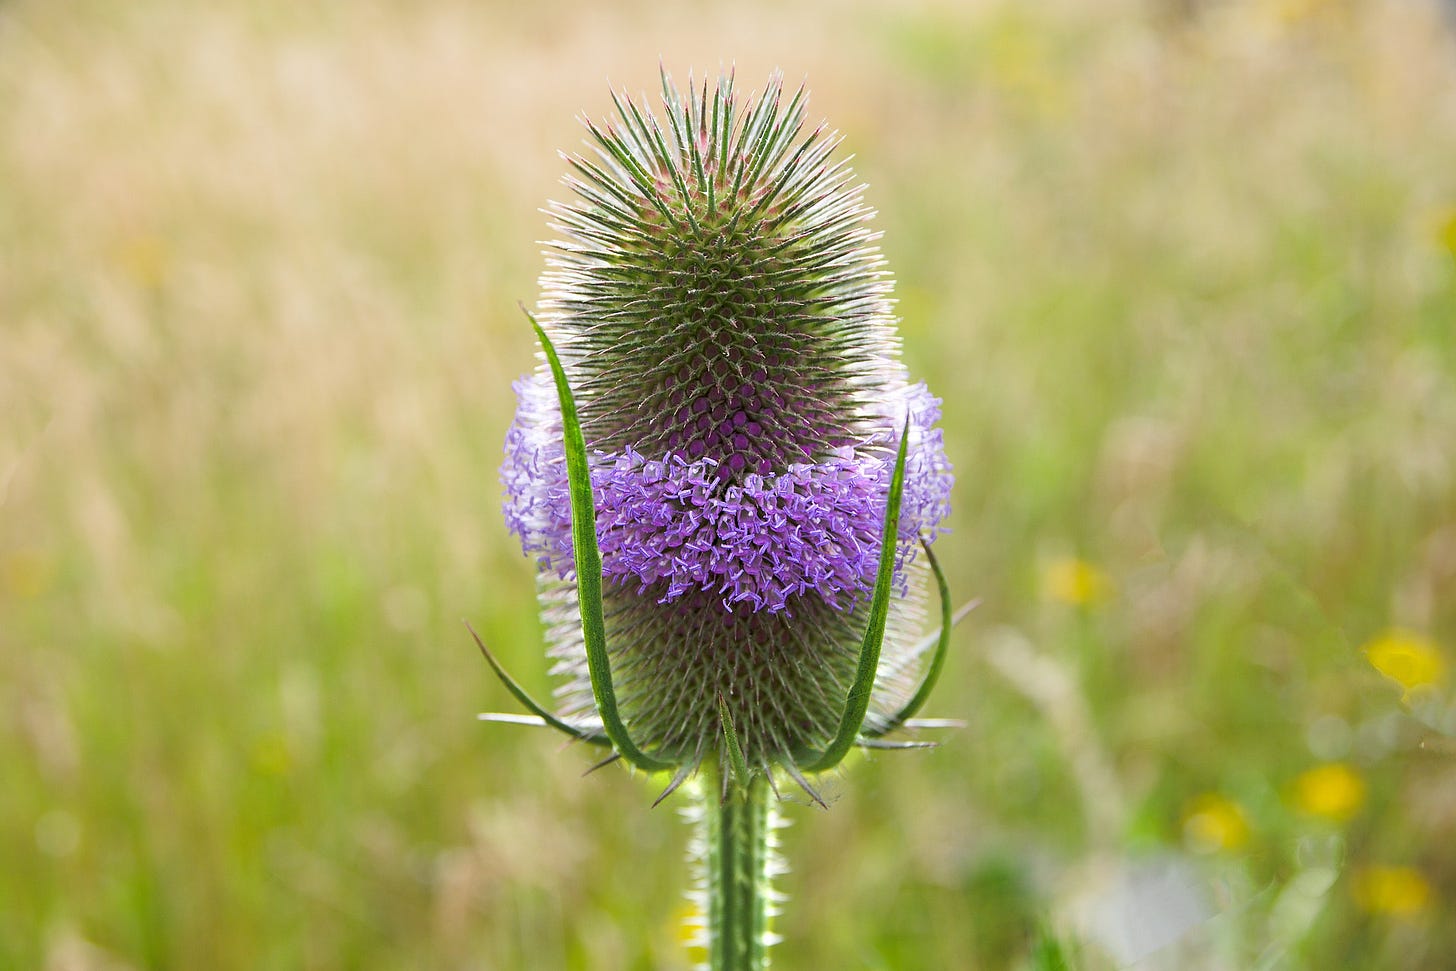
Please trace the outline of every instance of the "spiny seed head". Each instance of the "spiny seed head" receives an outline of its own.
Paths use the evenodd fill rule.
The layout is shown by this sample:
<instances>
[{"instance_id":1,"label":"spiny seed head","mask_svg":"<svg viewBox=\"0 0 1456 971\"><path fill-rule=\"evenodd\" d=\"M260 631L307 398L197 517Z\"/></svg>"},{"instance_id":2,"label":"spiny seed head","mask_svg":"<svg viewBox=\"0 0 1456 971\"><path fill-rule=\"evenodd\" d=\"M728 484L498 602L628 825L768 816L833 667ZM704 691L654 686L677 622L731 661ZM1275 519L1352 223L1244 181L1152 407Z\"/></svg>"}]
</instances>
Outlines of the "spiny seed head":
<instances>
[{"instance_id":1,"label":"spiny seed head","mask_svg":"<svg viewBox=\"0 0 1456 971\"><path fill-rule=\"evenodd\" d=\"M731 75L681 94L664 72L662 116L614 93L618 119L603 126L587 122L593 154L568 157L575 200L550 206L557 232L540 285L539 322L558 351L577 405L589 454L604 577L607 640L623 718L637 744L663 758L690 765L722 748L718 697L724 698L749 766L766 770L834 736L865 628L862 605L873 588L886 500L901 428L910 428L896 578L870 719L883 718L909 696L924 608L925 566L914 549L934 536L947 511L951 477L937 428L940 403L905 374L889 297L891 284L867 221L872 217L845 162L830 159L840 139L821 128L803 135L804 90L786 99L777 75L758 99L737 100ZM516 385L520 401L502 469L507 524L539 563L543 610L557 672L566 676L562 717L588 728L597 723L577 607L561 412L545 363Z\"/></svg>"}]
</instances>

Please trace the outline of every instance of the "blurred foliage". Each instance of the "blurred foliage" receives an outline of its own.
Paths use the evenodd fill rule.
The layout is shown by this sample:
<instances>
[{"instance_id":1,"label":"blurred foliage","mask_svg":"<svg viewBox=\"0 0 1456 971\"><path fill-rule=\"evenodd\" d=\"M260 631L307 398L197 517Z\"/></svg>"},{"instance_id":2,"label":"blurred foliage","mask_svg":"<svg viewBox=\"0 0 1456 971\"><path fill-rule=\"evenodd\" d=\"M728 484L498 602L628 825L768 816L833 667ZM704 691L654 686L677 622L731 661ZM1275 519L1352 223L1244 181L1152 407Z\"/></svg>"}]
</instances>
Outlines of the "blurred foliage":
<instances>
[{"instance_id":1,"label":"blurred foliage","mask_svg":"<svg viewBox=\"0 0 1456 971\"><path fill-rule=\"evenodd\" d=\"M478 725L475 711L511 707L472 649L464 616L536 691L546 689L529 569L499 522L495 466L532 339L514 304L533 295L544 219L579 112L606 113L606 80L649 89L661 54L678 74L732 60L750 88L776 64L811 80L814 111L842 129L881 216L912 370L946 398L946 444L959 473L955 530L939 547L955 588L984 602L961 629L933 713L967 720L937 751L876 756L831 782L831 811L791 804L781 968L1003 969L1037 967L1310 968L1442 968L1456 949L1456 707L1446 675L1456 647L1456 47L1433 7L1395 0L1009 3L647 5L400 3L14 2L0 6L0 758L0 968L587 968L682 968L683 828L640 782L612 770L579 779L591 755L525 729Z\"/></svg>"}]
</instances>

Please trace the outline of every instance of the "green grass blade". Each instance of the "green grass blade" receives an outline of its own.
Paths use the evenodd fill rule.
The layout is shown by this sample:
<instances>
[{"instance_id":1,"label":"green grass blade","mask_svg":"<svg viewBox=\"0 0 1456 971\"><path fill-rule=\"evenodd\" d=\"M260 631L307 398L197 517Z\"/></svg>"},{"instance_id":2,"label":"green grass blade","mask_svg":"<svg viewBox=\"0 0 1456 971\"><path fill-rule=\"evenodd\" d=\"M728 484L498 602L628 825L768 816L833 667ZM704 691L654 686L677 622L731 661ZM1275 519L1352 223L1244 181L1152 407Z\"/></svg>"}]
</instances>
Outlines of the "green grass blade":
<instances>
[{"instance_id":1,"label":"green grass blade","mask_svg":"<svg viewBox=\"0 0 1456 971\"><path fill-rule=\"evenodd\" d=\"M602 565L596 536L594 503L585 445L573 397L554 346L533 315L526 311L540 342L552 372L560 404L572 513L572 533L579 608L594 699L609 741L627 762L645 771L660 771L675 768L677 764L649 756L635 745L620 717L613 685L606 642L602 594Z\"/></svg>"},{"instance_id":2,"label":"green grass blade","mask_svg":"<svg viewBox=\"0 0 1456 971\"><path fill-rule=\"evenodd\" d=\"M837 765L853 747L863 726L876 676L887 617L897 546L909 423L908 417L903 428L886 506L880 556L875 585L855 679L848 692L845 709L835 738L823 752L799 761L799 768L807 772L822 772Z\"/></svg>"},{"instance_id":3,"label":"green grass blade","mask_svg":"<svg viewBox=\"0 0 1456 971\"><path fill-rule=\"evenodd\" d=\"M579 740L596 745L610 745L610 741L605 735L587 732L572 726L558 718L534 700L530 695L504 668L489 650L471 625L467 621L466 626L485 659L507 690L526 708L546 725Z\"/></svg>"},{"instance_id":4,"label":"green grass blade","mask_svg":"<svg viewBox=\"0 0 1456 971\"><path fill-rule=\"evenodd\" d=\"M1038 930L1035 944L1031 953L1029 971L1071 971L1071 966L1065 951L1053 932L1047 927L1043 926Z\"/></svg>"},{"instance_id":5,"label":"green grass blade","mask_svg":"<svg viewBox=\"0 0 1456 971\"><path fill-rule=\"evenodd\" d=\"M943 667L953 626L953 619L948 584L930 545L922 540L922 546L937 584L941 608L941 628L931 661L921 684L909 702L882 727L864 732L865 738L878 738L900 728L922 708L934 689Z\"/></svg>"}]
</instances>

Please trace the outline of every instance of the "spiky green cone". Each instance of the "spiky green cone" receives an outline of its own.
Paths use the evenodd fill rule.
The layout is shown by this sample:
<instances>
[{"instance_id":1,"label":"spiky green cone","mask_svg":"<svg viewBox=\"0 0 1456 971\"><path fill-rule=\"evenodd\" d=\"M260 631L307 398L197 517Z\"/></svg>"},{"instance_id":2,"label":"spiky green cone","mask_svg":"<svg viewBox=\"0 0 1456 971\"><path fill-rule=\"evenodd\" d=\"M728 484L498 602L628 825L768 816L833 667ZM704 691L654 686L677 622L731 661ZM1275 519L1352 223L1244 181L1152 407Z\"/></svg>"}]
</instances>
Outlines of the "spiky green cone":
<instances>
[{"instance_id":1,"label":"spiky green cone","mask_svg":"<svg viewBox=\"0 0 1456 971\"><path fill-rule=\"evenodd\" d=\"M904 373L889 297L890 285L858 186L844 163L830 161L839 139L822 128L802 134L804 91L785 100L776 76L760 98L738 103L730 76L683 94L663 75L663 119L614 94L619 118L603 127L588 122L595 157L572 156L574 202L551 206L559 232L543 275L537 320L559 357L589 453L607 644L620 715L635 744L660 762L693 768L713 756L724 779L738 766L766 774L779 765L795 775L837 738L863 647L867 611L877 574L887 497L902 429L908 432L893 595L865 726L882 728L910 698L921 663L927 559L915 553L945 516L951 479L937 428L938 402ZM546 363L517 386L521 402L502 471L508 523L540 565L541 600L557 674L565 675L561 719L588 733L601 732L577 600L560 401ZM725 727L736 730L738 753L725 744Z\"/></svg>"}]
</instances>

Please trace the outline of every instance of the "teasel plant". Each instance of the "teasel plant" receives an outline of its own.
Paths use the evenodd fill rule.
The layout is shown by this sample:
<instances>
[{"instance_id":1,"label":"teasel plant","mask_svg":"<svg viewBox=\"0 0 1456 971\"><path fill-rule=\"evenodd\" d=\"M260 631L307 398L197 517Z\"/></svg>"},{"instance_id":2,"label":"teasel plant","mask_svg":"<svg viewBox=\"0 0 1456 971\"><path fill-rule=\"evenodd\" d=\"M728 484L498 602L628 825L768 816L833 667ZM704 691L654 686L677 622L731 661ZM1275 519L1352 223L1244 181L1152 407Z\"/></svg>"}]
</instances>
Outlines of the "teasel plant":
<instances>
[{"instance_id":1,"label":"teasel plant","mask_svg":"<svg viewBox=\"0 0 1456 971\"><path fill-rule=\"evenodd\" d=\"M506 523L536 563L542 621L560 685L554 708L535 701L476 637L489 664L529 715L483 714L482 719L544 725L604 752L596 767L618 762L666 780L659 802L681 789L695 824L694 940L711 971L757 971L767 967L778 898L771 879L784 871L773 838L786 785L824 807L817 776L835 769L853 749L926 747L913 732L945 723L916 719L942 669L955 616L932 545L948 512L952 476L938 428L939 401L903 367L888 275L859 185L845 160L833 159L841 139L822 125L805 133L805 89L788 95L776 73L760 95L739 99L732 73L680 90L663 71L661 112L614 92L615 120L587 122L589 153L564 156L574 200L549 206L554 231L535 313L526 311L539 343L538 367L515 385L519 401L501 473ZM939 629L924 636L933 585Z\"/></svg>"}]
</instances>

